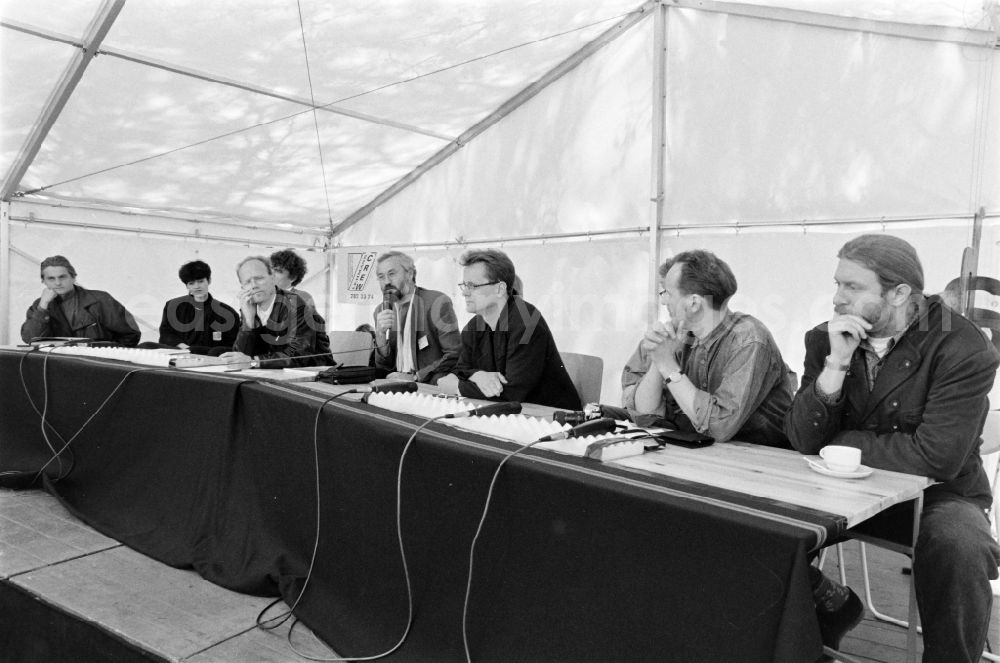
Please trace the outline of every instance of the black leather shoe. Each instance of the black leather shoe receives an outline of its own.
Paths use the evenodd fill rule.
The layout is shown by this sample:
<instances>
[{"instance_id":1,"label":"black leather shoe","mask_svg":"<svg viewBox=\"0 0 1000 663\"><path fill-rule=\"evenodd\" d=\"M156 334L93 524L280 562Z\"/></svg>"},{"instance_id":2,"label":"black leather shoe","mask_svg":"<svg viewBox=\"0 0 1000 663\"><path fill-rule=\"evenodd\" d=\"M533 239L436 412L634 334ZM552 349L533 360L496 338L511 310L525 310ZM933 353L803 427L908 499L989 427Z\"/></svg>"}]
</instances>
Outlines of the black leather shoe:
<instances>
[{"instance_id":1,"label":"black leather shoe","mask_svg":"<svg viewBox=\"0 0 1000 663\"><path fill-rule=\"evenodd\" d=\"M837 610L831 613L818 612L817 614L823 645L837 651L844 635L860 623L864 615L864 607L860 599L853 591L849 589L850 595L846 602Z\"/></svg>"}]
</instances>

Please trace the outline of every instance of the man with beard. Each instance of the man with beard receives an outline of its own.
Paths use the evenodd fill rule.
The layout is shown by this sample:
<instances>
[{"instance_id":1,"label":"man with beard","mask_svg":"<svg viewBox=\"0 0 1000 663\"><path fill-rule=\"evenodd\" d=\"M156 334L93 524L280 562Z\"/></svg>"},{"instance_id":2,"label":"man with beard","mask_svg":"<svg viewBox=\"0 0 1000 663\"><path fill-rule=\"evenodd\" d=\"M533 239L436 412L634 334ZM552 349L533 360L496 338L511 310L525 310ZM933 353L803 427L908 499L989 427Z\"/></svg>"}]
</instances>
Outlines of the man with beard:
<instances>
[{"instance_id":1,"label":"man with beard","mask_svg":"<svg viewBox=\"0 0 1000 663\"><path fill-rule=\"evenodd\" d=\"M457 320L451 299L443 293L416 286L416 268L411 257L399 251L389 251L378 256L376 263L376 275L381 289L392 305L380 304L374 311L375 365L389 371L388 378L436 384L439 378L448 374L457 360L461 345Z\"/></svg>"},{"instance_id":2,"label":"man with beard","mask_svg":"<svg viewBox=\"0 0 1000 663\"><path fill-rule=\"evenodd\" d=\"M241 323L232 351L219 355L230 363L256 368L278 368L320 365L325 357L316 347L316 331L313 324L314 314L312 307L295 294L277 288L269 259L263 256L249 256L237 265L237 274L242 287L239 296L241 312Z\"/></svg>"},{"instance_id":3,"label":"man with beard","mask_svg":"<svg viewBox=\"0 0 1000 663\"><path fill-rule=\"evenodd\" d=\"M992 499L979 451L990 391L1000 360L1000 356L979 328L942 304L939 296L924 297L923 269L912 245L889 235L864 235L847 242L838 253L833 319L807 332L805 366L802 383L784 424L792 445L804 454L814 454L829 444L860 448L863 463L871 467L931 477L937 483L926 490L913 563L913 574L924 637L924 663L978 662L986 640L992 601L990 578L997 578L1000 550L990 534L987 515ZM818 620L824 644L836 649L842 636L862 619L863 606L852 590L834 583L810 566ZM884 520L872 526L889 526Z\"/></svg>"},{"instance_id":4,"label":"man with beard","mask_svg":"<svg viewBox=\"0 0 1000 663\"><path fill-rule=\"evenodd\" d=\"M109 341L120 345L133 347L137 345L141 335L134 318L130 312L107 292L87 289L75 284L77 273L68 259L60 255L47 257L41 264L41 280L44 287L40 297L29 307L26 319L21 328L21 337L28 344L33 338L54 336L86 338L95 341Z\"/></svg>"},{"instance_id":5,"label":"man with beard","mask_svg":"<svg viewBox=\"0 0 1000 663\"><path fill-rule=\"evenodd\" d=\"M671 318L667 323L657 322L648 331L622 372L623 404L640 425L657 425L709 435L720 443L733 439L771 446L789 448L782 426L793 392L788 369L769 330L755 317L728 309L728 302L737 290L737 282L728 264L707 250L691 250L679 254L660 266L660 296Z\"/></svg>"}]
</instances>

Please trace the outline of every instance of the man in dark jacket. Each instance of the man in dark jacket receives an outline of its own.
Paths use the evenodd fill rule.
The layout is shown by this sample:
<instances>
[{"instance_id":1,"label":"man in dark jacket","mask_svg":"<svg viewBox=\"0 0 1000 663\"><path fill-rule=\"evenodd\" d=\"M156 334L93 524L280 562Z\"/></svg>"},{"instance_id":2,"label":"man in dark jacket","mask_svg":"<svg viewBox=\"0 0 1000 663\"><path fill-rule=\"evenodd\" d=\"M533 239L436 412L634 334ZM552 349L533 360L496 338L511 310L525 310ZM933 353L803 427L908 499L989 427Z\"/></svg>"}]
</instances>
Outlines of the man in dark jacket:
<instances>
[{"instance_id":1,"label":"man in dark jacket","mask_svg":"<svg viewBox=\"0 0 1000 663\"><path fill-rule=\"evenodd\" d=\"M562 409L578 410L582 408L580 398L564 365L551 333L539 311L520 297L512 294L515 272L513 264L507 255L497 250L466 251L460 262L463 267L463 282L459 285L466 302L467 311L475 315L461 332L462 348L453 373L438 380L438 386L470 398L534 403Z\"/></svg>"},{"instance_id":2,"label":"man in dark jacket","mask_svg":"<svg viewBox=\"0 0 1000 663\"><path fill-rule=\"evenodd\" d=\"M376 274L381 289L395 300L391 306L383 302L374 311L375 333L375 365L390 371L389 378L436 384L439 378L449 373L455 364L461 344L457 320L450 297L443 293L416 286L416 270L412 257L397 251L391 251L378 256L376 263Z\"/></svg>"},{"instance_id":3,"label":"man in dark jacket","mask_svg":"<svg viewBox=\"0 0 1000 663\"><path fill-rule=\"evenodd\" d=\"M239 326L239 314L231 307L213 298L209 290L211 283L211 267L203 261L197 260L183 264L177 275L188 290L188 295L171 299L165 304L159 329L159 345L187 349L196 354L206 354L211 348L218 347L232 348Z\"/></svg>"},{"instance_id":4,"label":"man in dark jacket","mask_svg":"<svg viewBox=\"0 0 1000 663\"><path fill-rule=\"evenodd\" d=\"M1000 358L981 330L941 303L940 297L923 297L923 271L913 246L897 237L866 234L848 242L838 254L834 318L806 334L806 357L802 383L786 419L786 431L795 449L810 455L831 444L860 448L863 462L872 467L927 476L939 483L927 488L912 568L924 634L924 663L978 661L986 639L992 601L989 578L997 578L1000 550L991 536L986 511L993 502L979 452L990 392ZM837 647L841 636L861 619L862 608L856 594L815 572L814 592L824 645Z\"/></svg>"},{"instance_id":5,"label":"man in dark jacket","mask_svg":"<svg viewBox=\"0 0 1000 663\"><path fill-rule=\"evenodd\" d=\"M316 333L313 310L302 298L277 288L269 259L263 256L249 256L238 264L237 273L240 282L241 324L232 351L219 355L231 363L253 368L286 368L319 365L329 352L318 352L316 345Z\"/></svg>"},{"instance_id":6,"label":"man in dark jacket","mask_svg":"<svg viewBox=\"0 0 1000 663\"><path fill-rule=\"evenodd\" d=\"M108 341L132 348L138 344L141 334L134 318L130 312L107 292L86 289L76 284L76 271L66 257L57 255L46 258L41 264L41 278L44 288L40 297L28 308L26 320L21 327L21 338L27 343L38 337L78 337L98 341Z\"/></svg>"}]
</instances>

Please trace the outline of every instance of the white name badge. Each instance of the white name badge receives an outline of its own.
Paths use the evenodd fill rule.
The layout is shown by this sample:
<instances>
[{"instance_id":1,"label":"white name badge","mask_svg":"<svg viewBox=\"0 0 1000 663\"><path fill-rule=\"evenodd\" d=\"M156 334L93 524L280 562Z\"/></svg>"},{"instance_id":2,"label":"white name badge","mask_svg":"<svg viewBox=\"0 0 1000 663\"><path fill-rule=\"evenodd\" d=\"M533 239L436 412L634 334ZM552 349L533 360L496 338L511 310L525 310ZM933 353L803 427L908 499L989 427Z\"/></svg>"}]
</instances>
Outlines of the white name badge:
<instances>
[{"instance_id":1,"label":"white name badge","mask_svg":"<svg viewBox=\"0 0 1000 663\"><path fill-rule=\"evenodd\" d=\"M417 342L417 346L418 350L426 349L429 345L429 341L426 335L420 337Z\"/></svg>"},{"instance_id":2,"label":"white name badge","mask_svg":"<svg viewBox=\"0 0 1000 663\"><path fill-rule=\"evenodd\" d=\"M222 339L222 335L221 331L213 331L212 336L213 341L221 341Z\"/></svg>"}]
</instances>

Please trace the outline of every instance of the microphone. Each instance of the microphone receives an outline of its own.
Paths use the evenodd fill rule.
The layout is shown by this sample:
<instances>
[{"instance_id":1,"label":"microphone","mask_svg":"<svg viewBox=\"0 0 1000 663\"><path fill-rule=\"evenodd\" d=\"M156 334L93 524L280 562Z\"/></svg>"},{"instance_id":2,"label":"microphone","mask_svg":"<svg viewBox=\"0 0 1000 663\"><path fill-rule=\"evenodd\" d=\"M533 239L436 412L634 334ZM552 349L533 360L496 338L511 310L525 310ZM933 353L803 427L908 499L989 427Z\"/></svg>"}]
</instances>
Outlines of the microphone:
<instances>
[{"instance_id":1,"label":"microphone","mask_svg":"<svg viewBox=\"0 0 1000 663\"><path fill-rule=\"evenodd\" d=\"M521 403L512 401L502 401L480 406L461 412L447 414L442 418L463 418L473 416L482 416L508 414L517 414L521 412L522 408Z\"/></svg>"},{"instance_id":2,"label":"microphone","mask_svg":"<svg viewBox=\"0 0 1000 663\"><path fill-rule=\"evenodd\" d=\"M566 424L571 426L575 426L595 418L584 411L567 411L557 410L552 413L552 420L561 424Z\"/></svg>"},{"instance_id":3,"label":"microphone","mask_svg":"<svg viewBox=\"0 0 1000 663\"><path fill-rule=\"evenodd\" d=\"M394 381L362 387L352 390L353 393L361 393L366 395L361 400L367 404L367 396L373 393L399 393L414 392L418 391L418 386L416 382L410 381Z\"/></svg>"},{"instance_id":4,"label":"microphone","mask_svg":"<svg viewBox=\"0 0 1000 663\"><path fill-rule=\"evenodd\" d=\"M391 310L399 295L399 291L394 287L388 284L383 291L383 310ZM386 342L389 342L392 330L388 328L385 332L385 338Z\"/></svg>"},{"instance_id":5,"label":"microphone","mask_svg":"<svg viewBox=\"0 0 1000 663\"><path fill-rule=\"evenodd\" d=\"M552 441L576 437L582 437L610 432L614 432L616 425L615 420L610 418L601 418L582 423L566 431L563 431L542 437L536 442Z\"/></svg>"}]
</instances>

